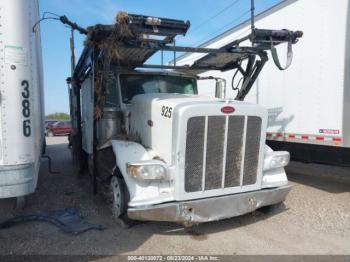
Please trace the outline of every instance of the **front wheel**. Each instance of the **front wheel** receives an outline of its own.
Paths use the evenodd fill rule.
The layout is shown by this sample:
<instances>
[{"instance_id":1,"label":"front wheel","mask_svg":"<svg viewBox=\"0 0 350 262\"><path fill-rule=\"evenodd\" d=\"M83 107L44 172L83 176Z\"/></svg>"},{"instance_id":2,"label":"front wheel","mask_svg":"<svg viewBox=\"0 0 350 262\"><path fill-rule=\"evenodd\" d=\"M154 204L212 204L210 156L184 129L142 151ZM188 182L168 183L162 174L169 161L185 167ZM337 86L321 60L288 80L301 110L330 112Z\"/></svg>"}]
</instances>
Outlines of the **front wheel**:
<instances>
[{"instance_id":1,"label":"front wheel","mask_svg":"<svg viewBox=\"0 0 350 262\"><path fill-rule=\"evenodd\" d=\"M113 216L117 221L123 228L128 228L133 225L134 222L127 217L127 210L129 199L129 195L126 184L125 183L123 179L115 175L111 178L110 185L110 192L111 198L110 198L112 213Z\"/></svg>"},{"instance_id":2,"label":"front wheel","mask_svg":"<svg viewBox=\"0 0 350 262\"><path fill-rule=\"evenodd\" d=\"M111 180L110 185L112 196L112 212L114 217L118 218L125 214L127 209L125 195L124 181L123 181L119 178L117 176L113 176Z\"/></svg>"}]
</instances>

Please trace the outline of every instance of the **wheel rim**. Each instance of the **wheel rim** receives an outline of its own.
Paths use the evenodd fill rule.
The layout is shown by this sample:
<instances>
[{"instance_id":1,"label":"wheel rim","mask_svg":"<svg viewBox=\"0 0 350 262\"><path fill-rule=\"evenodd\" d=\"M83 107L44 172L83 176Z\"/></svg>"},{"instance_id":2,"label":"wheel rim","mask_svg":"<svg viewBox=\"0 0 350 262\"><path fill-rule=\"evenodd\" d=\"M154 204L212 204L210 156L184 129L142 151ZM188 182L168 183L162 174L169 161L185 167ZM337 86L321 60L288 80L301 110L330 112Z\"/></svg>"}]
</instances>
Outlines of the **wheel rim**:
<instances>
[{"instance_id":1,"label":"wheel rim","mask_svg":"<svg viewBox=\"0 0 350 262\"><path fill-rule=\"evenodd\" d=\"M119 217L121 215L122 211L122 194L120 186L117 178L114 176L113 178L112 176L110 187L111 185L112 205L112 212L115 217Z\"/></svg>"}]
</instances>

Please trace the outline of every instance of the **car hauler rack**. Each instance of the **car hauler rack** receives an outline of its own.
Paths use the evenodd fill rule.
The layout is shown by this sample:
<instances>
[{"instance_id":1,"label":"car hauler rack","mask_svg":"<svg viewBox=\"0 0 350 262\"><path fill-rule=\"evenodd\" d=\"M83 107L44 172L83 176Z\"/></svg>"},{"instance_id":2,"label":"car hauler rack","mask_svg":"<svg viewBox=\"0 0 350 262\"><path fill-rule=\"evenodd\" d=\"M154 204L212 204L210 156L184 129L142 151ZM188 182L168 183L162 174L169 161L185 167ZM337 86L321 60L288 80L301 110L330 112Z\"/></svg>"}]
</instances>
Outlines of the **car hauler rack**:
<instances>
[{"instance_id":1,"label":"car hauler rack","mask_svg":"<svg viewBox=\"0 0 350 262\"><path fill-rule=\"evenodd\" d=\"M136 68L157 69L169 69L194 75L210 70L224 71L238 69L244 77L242 86L237 95L236 100L243 100L249 91L268 59L267 53L272 47L282 43L295 44L302 35L302 31L272 30L252 28L251 33L244 37L236 40L218 49L210 48L175 46L175 39L176 35L185 35L190 27L190 22L165 18L138 15L119 12L114 25L96 25L84 29L72 22L67 17L63 16L59 19L81 33L87 35L83 52L75 68L74 74L69 80L72 86L71 101L73 116L72 123L74 129L72 133L71 140L73 147L74 159L78 160L81 170L84 165L86 156L83 157L81 123L81 97L80 92L82 84L89 74L93 74L94 98L94 122L101 120L104 99L106 74L110 69L111 64L121 69L132 70ZM148 59L157 52L173 52L175 58L176 52L201 53L205 55L191 65L166 65L162 63L158 64L144 64ZM97 130L95 126L92 137L94 150L97 146L96 135ZM252 46L241 46L240 43L250 40ZM245 62L245 68L242 67Z\"/></svg>"},{"instance_id":2,"label":"car hauler rack","mask_svg":"<svg viewBox=\"0 0 350 262\"><path fill-rule=\"evenodd\" d=\"M191 24L187 21L131 14L119 12L114 25L95 25L84 30L64 17L61 21L87 35L83 52L69 81L71 85L70 94L73 131L70 138L75 162L81 171L86 169L92 174L95 193L100 184L109 186L115 216L119 218L127 214L132 219L151 219L191 223L208 221L232 216L248 212L260 206L275 204L284 200L290 189L283 168L288 162L288 152L272 152L265 147L266 110L254 105L250 106L242 102L268 59L267 52L276 45L287 42L291 47L303 34L298 31L257 29L252 27L251 33L218 49L180 46L175 45L176 36L186 34ZM189 217L184 213L177 217L172 215L160 217L154 216L155 207L151 204L174 201L169 210L181 209L179 200L201 199L254 190L258 190L257 198L267 197L257 202L254 208L246 205L241 209L241 195L234 195L235 205L227 212L223 210L211 210L209 217ZM219 99L212 99L198 96L196 87L199 73L210 70L226 71L233 69L239 70L243 76L242 85L235 100L226 100L220 94L223 89L223 81L214 78ZM164 64L163 52L173 52L175 59L177 52L201 53L201 58L191 65ZM241 170L240 177L225 183L222 166L226 163L229 176L238 176L237 168ZM157 52L161 54L161 64L148 64L147 60ZM221 147L199 145L203 139L198 140L190 133L206 136L205 143L215 143ZM265 170L277 168L277 174L271 182ZM258 191L267 187L278 187L273 195L268 191ZM263 172L263 157L269 164ZM185 149L177 142L187 140ZM233 126L229 125L229 119L239 122ZM233 196L218 201L231 202ZM234 154L237 159L227 162ZM197 201L193 210L199 210ZM234 144L232 138L242 142ZM191 119L199 123L191 125ZM231 129L237 126L238 133ZM164 212L170 207L161 207ZM229 118L236 110L238 114ZM188 118L191 114L199 117ZM245 163L240 157L246 156ZM148 208L140 211L140 206ZM196 192L201 187L203 192ZM169 135L167 139L162 136Z\"/></svg>"}]
</instances>

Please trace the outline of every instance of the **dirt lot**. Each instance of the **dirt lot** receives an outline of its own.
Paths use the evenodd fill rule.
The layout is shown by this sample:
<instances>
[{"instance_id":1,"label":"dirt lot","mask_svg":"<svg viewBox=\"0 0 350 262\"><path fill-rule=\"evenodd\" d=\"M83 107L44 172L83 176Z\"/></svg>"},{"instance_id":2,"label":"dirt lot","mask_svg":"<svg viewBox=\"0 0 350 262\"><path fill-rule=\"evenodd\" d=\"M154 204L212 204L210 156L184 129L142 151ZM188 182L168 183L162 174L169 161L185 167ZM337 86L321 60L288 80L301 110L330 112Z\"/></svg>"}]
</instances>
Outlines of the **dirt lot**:
<instances>
[{"instance_id":1,"label":"dirt lot","mask_svg":"<svg viewBox=\"0 0 350 262\"><path fill-rule=\"evenodd\" d=\"M66 137L48 138L47 154L54 158L53 168L60 171L60 174L48 174L47 163L43 160L37 191L27 198L27 206L23 212L28 213L41 210L54 210L75 207L91 222L106 225L105 231L90 231L77 236L63 233L56 227L44 222L35 222L18 225L12 228L0 231L0 255L9 254L77 254L81 255L152 254L217 254L350 254L350 169L294 163L288 169L289 178L294 186L284 206L273 212L266 214L259 212L227 220L200 225L187 230L177 224L151 222L141 223L129 229L122 229L111 217L108 207L100 196L93 196L90 180L87 176L79 177L73 170ZM11 217L19 211L12 210L13 200L0 200L0 220Z\"/></svg>"}]
</instances>

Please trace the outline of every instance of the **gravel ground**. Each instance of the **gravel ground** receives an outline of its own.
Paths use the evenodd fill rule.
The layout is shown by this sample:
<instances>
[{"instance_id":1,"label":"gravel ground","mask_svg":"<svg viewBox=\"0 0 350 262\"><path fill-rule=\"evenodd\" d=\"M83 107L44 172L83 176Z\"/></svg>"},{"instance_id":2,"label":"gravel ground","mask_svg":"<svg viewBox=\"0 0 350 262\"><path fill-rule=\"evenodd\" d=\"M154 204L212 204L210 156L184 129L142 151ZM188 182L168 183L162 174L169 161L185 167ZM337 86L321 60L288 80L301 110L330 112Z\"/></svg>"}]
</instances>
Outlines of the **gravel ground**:
<instances>
[{"instance_id":1,"label":"gravel ground","mask_svg":"<svg viewBox=\"0 0 350 262\"><path fill-rule=\"evenodd\" d=\"M108 207L100 196L93 196L89 176L79 176L74 172L66 137L48 138L47 154L53 158L53 168L60 171L60 174L49 174L47 168L47 163L43 160L37 191L33 194L27 197L27 205L23 212L28 213L41 210L54 210L75 207L91 222L106 225L105 231L90 231L76 236L63 233L57 228L45 222L35 222L20 224L12 228L0 231L0 255L15 254L104 255L131 254L153 255L158 254L203 254L227 255L236 254L350 254L350 169L297 163L292 163L287 172L293 188L284 204L276 210L268 213L258 212L222 221L204 224L186 230L181 226L171 223L145 222L128 229L123 229L112 219ZM0 200L0 221L21 212L13 209L13 199Z\"/></svg>"}]
</instances>

